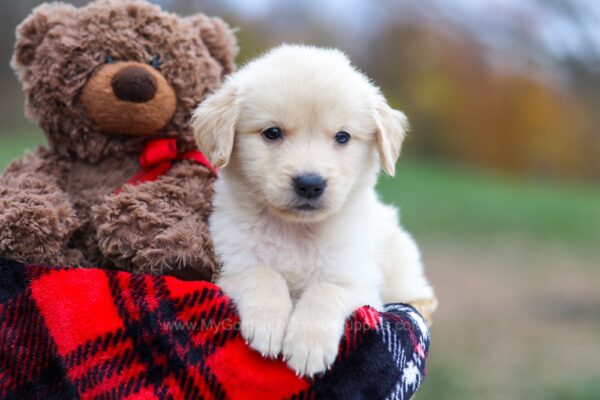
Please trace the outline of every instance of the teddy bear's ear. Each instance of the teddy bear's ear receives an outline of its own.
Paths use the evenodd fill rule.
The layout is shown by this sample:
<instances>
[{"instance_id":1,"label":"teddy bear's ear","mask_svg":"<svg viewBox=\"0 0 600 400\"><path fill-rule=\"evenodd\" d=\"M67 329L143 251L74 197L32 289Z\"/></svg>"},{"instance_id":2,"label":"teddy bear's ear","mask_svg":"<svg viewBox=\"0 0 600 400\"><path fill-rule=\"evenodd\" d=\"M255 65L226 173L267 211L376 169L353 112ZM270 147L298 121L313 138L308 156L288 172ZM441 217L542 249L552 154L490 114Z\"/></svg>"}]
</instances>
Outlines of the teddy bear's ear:
<instances>
[{"instance_id":1,"label":"teddy bear's ear","mask_svg":"<svg viewBox=\"0 0 600 400\"><path fill-rule=\"evenodd\" d=\"M196 31L197 31L208 49L212 57L216 59L223 67L224 74L227 74L235 70L235 58L238 53L238 47L234 32L222 19L215 17L208 17L202 14L197 14L186 18Z\"/></svg>"},{"instance_id":2,"label":"teddy bear's ear","mask_svg":"<svg viewBox=\"0 0 600 400\"><path fill-rule=\"evenodd\" d=\"M12 62L13 67L18 70L31 64L34 60L37 49L52 28L59 25L64 25L65 22L77 9L71 5L60 3L45 3L34 9L30 15L17 27L16 36L16 42Z\"/></svg>"}]
</instances>

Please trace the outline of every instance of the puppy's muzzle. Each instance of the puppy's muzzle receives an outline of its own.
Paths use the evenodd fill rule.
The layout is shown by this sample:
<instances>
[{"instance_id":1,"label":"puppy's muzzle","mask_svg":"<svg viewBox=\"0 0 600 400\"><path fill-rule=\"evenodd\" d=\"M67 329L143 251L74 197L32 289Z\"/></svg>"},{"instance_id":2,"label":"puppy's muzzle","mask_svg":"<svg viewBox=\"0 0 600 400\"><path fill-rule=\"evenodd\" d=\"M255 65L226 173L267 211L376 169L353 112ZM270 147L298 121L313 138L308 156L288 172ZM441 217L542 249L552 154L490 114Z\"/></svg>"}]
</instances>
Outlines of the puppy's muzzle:
<instances>
[{"instance_id":1,"label":"puppy's muzzle","mask_svg":"<svg viewBox=\"0 0 600 400\"><path fill-rule=\"evenodd\" d=\"M295 177L293 181L295 191L298 196L304 198L312 200L320 197L324 193L326 186L326 180L322 177L320 175L311 173L312 174L306 174L300 175Z\"/></svg>"}]
</instances>

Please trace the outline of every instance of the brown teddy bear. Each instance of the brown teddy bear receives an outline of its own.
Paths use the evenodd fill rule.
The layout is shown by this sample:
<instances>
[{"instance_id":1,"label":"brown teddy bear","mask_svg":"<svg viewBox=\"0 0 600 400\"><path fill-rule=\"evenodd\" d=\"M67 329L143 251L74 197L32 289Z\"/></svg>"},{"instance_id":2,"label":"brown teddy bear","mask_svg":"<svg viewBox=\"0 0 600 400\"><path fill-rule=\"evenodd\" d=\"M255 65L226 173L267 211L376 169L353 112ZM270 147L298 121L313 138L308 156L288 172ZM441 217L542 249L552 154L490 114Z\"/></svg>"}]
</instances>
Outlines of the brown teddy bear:
<instances>
[{"instance_id":1,"label":"brown teddy bear","mask_svg":"<svg viewBox=\"0 0 600 400\"><path fill-rule=\"evenodd\" d=\"M183 278L210 279L216 267L206 224L212 193L211 186L215 174L195 148L189 121L194 107L220 84L224 75L232 71L237 50L234 34L222 20L199 14L182 18L141 0L97 0L80 9L61 3L41 5L19 26L12 64L27 94L27 115L36 120L46 134L50 145L13 162L0 178L0 256L29 262L122 268L134 271L172 274Z\"/></svg>"}]
</instances>

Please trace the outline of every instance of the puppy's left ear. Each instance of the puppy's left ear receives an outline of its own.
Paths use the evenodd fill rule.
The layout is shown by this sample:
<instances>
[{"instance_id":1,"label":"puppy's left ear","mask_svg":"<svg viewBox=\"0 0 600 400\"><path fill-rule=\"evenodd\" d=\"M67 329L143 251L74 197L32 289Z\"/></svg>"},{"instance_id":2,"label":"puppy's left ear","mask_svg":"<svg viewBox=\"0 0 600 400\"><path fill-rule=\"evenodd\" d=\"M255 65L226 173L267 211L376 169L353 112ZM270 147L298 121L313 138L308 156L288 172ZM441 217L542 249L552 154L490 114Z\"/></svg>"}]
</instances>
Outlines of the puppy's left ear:
<instances>
[{"instance_id":1,"label":"puppy's left ear","mask_svg":"<svg viewBox=\"0 0 600 400\"><path fill-rule=\"evenodd\" d=\"M408 121L404 113L390 107L383 96L378 94L375 101L374 110L374 115L376 126L376 137L377 147L382 168L385 173L390 176L395 176L395 165L400 153L402 144L409 126Z\"/></svg>"},{"instance_id":2,"label":"puppy's left ear","mask_svg":"<svg viewBox=\"0 0 600 400\"><path fill-rule=\"evenodd\" d=\"M238 119L239 109L236 99L237 90L234 84L229 80L216 92L208 97L195 111L192 120L192 125L196 141L200 149L209 159L212 165L216 167L225 167L229 161L233 147Z\"/></svg>"}]
</instances>

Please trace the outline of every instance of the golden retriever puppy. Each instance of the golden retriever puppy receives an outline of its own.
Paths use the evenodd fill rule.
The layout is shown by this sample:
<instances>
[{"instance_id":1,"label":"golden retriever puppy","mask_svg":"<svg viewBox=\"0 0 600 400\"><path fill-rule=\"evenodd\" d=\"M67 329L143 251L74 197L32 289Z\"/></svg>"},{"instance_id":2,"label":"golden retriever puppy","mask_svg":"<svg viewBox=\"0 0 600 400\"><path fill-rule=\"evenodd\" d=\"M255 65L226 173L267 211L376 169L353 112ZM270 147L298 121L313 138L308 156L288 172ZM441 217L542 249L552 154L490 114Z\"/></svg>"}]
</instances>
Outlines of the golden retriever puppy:
<instances>
[{"instance_id":1,"label":"golden retriever puppy","mask_svg":"<svg viewBox=\"0 0 600 400\"><path fill-rule=\"evenodd\" d=\"M204 101L195 112L193 122L198 145L215 166L221 167L220 178L215 182L214 211L210 219L210 232L223 268L217 283L237 304L241 320L241 333L251 346L265 356L276 357L280 354L297 373L310 376L325 370L335 361L346 318L359 307L368 304L380 310L387 302L414 302L431 306L435 304L434 292L425 277L417 246L409 234L399 226L397 210L381 203L374 189L380 167L389 175L393 176L407 124L404 114L390 107L379 90L339 50L293 45L283 45L258 58L230 77L218 91Z\"/></svg>"}]
</instances>

